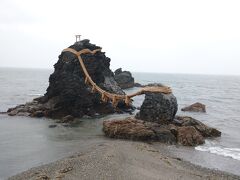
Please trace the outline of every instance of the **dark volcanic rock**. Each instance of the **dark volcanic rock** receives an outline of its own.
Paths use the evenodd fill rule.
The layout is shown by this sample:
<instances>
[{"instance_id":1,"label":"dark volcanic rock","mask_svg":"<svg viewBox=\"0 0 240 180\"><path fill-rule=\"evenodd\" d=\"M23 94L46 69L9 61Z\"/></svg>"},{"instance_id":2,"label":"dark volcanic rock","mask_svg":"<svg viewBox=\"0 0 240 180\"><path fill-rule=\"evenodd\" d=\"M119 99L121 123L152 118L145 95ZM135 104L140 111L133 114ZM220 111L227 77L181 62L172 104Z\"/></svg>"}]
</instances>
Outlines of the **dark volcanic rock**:
<instances>
[{"instance_id":1,"label":"dark volcanic rock","mask_svg":"<svg viewBox=\"0 0 240 180\"><path fill-rule=\"evenodd\" d=\"M104 103L100 100L101 96L97 93L92 93L90 87L84 83L85 77L79 62L76 56L69 52L64 52L60 54L58 62L54 66L55 70L49 79L49 86L45 95L21 106L24 109L33 116L39 117L44 116L55 118L61 118L70 115L74 117L81 117L84 115L92 116L95 114L107 114L115 112L115 109L110 102ZM103 89L109 92L120 94L125 94L115 81L113 72L109 69L110 63L110 58L106 57L104 52L98 52L95 54L83 54L82 57L89 74L95 83ZM89 40L82 40L69 47L79 51L86 48L92 50L99 49L100 47L90 43ZM9 109L9 115L18 115L19 107ZM124 111L126 109L123 103L117 107Z\"/></svg>"},{"instance_id":2,"label":"dark volcanic rock","mask_svg":"<svg viewBox=\"0 0 240 180\"><path fill-rule=\"evenodd\" d=\"M144 102L143 103L138 114L136 116L137 119L141 119L145 121L156 122L162 124L168 124L172 122L178 109L177 99L176 98L173 94L153 93L147 93L145 96Z\"/></svg>"},{"instance_id":3,"label":"dark volcanic rock","mask_svg":"<svg viewBox=\"0 0 240 180\"><path fill-rule=\"evenodd\" d=\"M189 106L185 107L180 110L184 111L197 112L206 112L206 106L203 104L198 102L196 103L195 103Z\"/></svg>"},{"instance_id":4,"label":"dark volcanic rock","mask_svg":"<svg viewBox=\"0 0 240 180\"><path fill-rule=\"evenodd\" d=\"M133 78L131 73L128 71L122 71L122 69L120 68L115 71L115 75L114 77L119 86L123 89L131 88L134 87L135 83L134 82L134 78Z\"/></svg>"}]
</instances>

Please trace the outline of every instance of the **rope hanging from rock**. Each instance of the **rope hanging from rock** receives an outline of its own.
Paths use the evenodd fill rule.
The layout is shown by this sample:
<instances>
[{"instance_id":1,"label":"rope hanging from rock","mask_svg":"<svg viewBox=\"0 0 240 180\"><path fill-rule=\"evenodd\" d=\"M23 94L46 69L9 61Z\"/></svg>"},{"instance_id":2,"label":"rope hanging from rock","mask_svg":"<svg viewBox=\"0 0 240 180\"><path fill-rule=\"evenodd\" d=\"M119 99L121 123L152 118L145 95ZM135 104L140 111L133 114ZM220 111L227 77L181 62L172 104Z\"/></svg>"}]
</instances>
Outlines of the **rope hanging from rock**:
<instances>
[{"instance_id":1,"label":"rope hanging from rock","mask_svg":"<svg viewBox=\"0 0 240 180\"><path fill-rule=\"evenodd\" d=\"M158 93L170 94L172 92L170 87L164 86L161 87L157 86L147 86L143 88L139 91L135 93L128 95L122 95L111 93L108 92L102 89L94 82L93 81L88 72L86 68L82 58L81 59L81 54L88 54L86 53L94 54L102 50L100 49L96 49L92 51L88 49L84 49L80 51L77 51L71 48L67 48L62 51L63 52L70 52L76 55L77 56L85 76L85 84L88 84L92 86L92 92L98 92L101 96L101 100L104 102L111 101L114 107L116 107L117 106L119 101L123 100L128 107L131 104L132 100L131 98L135 96L141 95L149 92Z\"/></svg>"}]
</instances>

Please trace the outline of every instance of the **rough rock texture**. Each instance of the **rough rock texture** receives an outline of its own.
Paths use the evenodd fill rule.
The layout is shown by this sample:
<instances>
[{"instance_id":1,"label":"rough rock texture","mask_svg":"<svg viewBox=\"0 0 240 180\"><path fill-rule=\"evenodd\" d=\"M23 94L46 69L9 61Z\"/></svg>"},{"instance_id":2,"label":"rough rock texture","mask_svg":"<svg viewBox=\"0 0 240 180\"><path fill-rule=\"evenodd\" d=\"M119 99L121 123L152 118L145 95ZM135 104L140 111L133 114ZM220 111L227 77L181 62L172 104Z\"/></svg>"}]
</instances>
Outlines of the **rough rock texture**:
<instances>
[{"instance_id":1,"label":"rough rock texture","mask_svg":"<svg viewBox=\"0 0 240 180\"><path fill-rule=\"evenodd\" d=\"M204 142L204 139L202 135L201 135L199 131L198 131L192 126L186 126L184 127L179 127L177 133L177 139L178 143L183 145L186 146L195 146L201 144L205 143Z\"/></svg>"},{"instance_id":2,"label":"rough rock texture","mask_svg":"<svg viewBox=\"0 0 240 180\"><path fill-rule=\"evenodd\" d=\"M36 117L48 116L54 118L61 118L70 115L74 117L81 117L84 115L93 116L96 114L105 114L112 113L116 111L110 103L104 103L100 100L101 96L97 93L92 93L90 87L84 83L85 77L76 56L68 51L60 54L58 62L54 66L55 70L49 79L49 86L45 95L32 101L32 102L12 108L8 110L9 115L18 115L23 114ZM107 90L108 92L112 92L120 94L125 94L114 79L114 73L109 69L110 63L110 58L106 57L104 52L98 52L95 54L83 54L82 57L88 71L94 82L103 89ZM79 51L86 48L92 50L99 49L100 47L90 43L89 40L82 40L69 47ZM117 107L123 110L126 108L123 103Z\"/></svg>"},{"instance_id":3,"label":"rough rock texture","mask_svg":"<svg viewBox=\"0 0 240 180\"><path fill-rule=\"evenodd\" d=\"M174 135L170 131L169 127L162 127L158 124L154 123L150 123L140 120L138 120L134 118L127 118L123 120L112 120L104 121L103 124L103 130L106 135L107 136L111 138L127 139L136 140L152 140L170 144L174 144L176 143L176 139Z\"/></svg>"},{"instance_id":4,"label":"rough rock texture","mask_svg":"<svg viewBox=\"0 0 240 180\"><path fill-rule=\"evenodd\" d=\"M175 119L178 120L179 125L182 126L192 126L198 130L202 135L202 136L207 137L217 137L221 136L221 132L218 130L214 128L212 128L204 124L198 120L195 119L191 117L185 116L176 116Z\"/></svg>"},{"instance_id":5,"label":"rough rock texture","mask_svg":"<svg viewBox=\"0 0 240 180\"><path fill-rule=\"evenodd\" d=\"M168 124L172 122L178 109L177 99L176 98L173 94L153 93L147 93L145 96L144 102L143 103L138 114L136 116L137 119L141 119L145 121L156 122L162 124Z\"/></svg>"},{"instance_id":6,"label":"rough rock texture","mask_svg":"<svg viewBox=\"0 0 240 180\"><path fill-rule=\"evenodd\" d=\"M185 107L180 110L184 111L197 112L206 112L206 106L203 104L198 102L196 103L195 103L189 106Z\"/></svg>"},{"instance_id":7,"label":"rough rock texture","mask_svg":"<svg viewBox=\"0 0 240 180\"><path fill-rule=\"evenodd\" d=\"M177 143L186 146L194 146L202 144L205 142L204 138L209 137L216 137L221 136L221 132L213 128L207 126L199 121L194 119L190 117L183 117L177 116L178 119L167 125L166 124L162 124L151 122L146 121L133 118L128 118L121 120L107 120L103 122L103 130L106 136L111 138L128 139L133 140L156 141L169 144L173 144Z\"/></svg>"},{"instance_id":8,"label":"rough rock texture","mask_svg":"<svg viewBox=\"0 0 240 180\"><path fill-rule=\"evenodd\" d=\"M135 83L134 82L134 78L133 78L131 73L128 71L122 71L122 68L117 69L114 73L115 75L114 77L119 86L123 89L125 89L134 87Z\"/></svg>"},{"instance_id":9,"label":"rough rock texture","mask_svg":"<svg viewBox=\"0 0 240 180\"><path fill-rule=\"evenodd\" d=\"M155 135L153 131L151 129L144 125L144 121L128 118L122 121L121 120L105 121L103 123L103 130L107 136L113 138L113 137L122 139L141 140L153 139Z\"/></svg>"}]
</instances>

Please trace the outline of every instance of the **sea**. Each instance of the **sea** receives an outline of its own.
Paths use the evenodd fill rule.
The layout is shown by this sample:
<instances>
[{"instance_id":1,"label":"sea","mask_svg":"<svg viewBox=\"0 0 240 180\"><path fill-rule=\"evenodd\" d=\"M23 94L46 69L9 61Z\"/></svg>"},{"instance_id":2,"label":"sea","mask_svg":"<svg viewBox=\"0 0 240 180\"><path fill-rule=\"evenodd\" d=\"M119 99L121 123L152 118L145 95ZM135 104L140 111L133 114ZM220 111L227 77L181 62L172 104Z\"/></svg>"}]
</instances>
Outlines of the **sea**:
<instances>
[{"instance_id":1,"label":"sea","mask_svg":"<svg viewBox=\"0 0 240 180\"><path fill-rule=\"evenodd\" d=\"M179 108L177 115L183 115L190 116L208 125L218 129L222 132L222 136L218 138L207 139L205 144L197 147L185 147L177 145L163 145L159 143L154 143L155 147L168 152L170 156L178 157L191 163L204 167L219 170L238 175L240 175L240 76L206 75L177 74L145 73L133 73L136 82L143 84L156 83L161 83L171 87L174 94L177 98ZM56 121L46 118L12 117L5 114L0 114L0 179L4 179L33 167L52 162L82 150L97 143L107 141L102 131L102 121L106 119L126 117L129 114L121 115L114 114L96 119L82 119L80 123L67 127L60 125L54 128L50 128L50 125L54 125ZM5 112L9 108L29 101L44 94L48 85L48 78L54 69L29 69L7 68L0 68L0 112ZM181 108L196 102L200 102L206 105L207 113L199 113L181 112ZM144 95L134 98L134 106L140 107L144 99ZM136 92L138 88L126 89L126 93Z\"/></svg>"}]
</instances>

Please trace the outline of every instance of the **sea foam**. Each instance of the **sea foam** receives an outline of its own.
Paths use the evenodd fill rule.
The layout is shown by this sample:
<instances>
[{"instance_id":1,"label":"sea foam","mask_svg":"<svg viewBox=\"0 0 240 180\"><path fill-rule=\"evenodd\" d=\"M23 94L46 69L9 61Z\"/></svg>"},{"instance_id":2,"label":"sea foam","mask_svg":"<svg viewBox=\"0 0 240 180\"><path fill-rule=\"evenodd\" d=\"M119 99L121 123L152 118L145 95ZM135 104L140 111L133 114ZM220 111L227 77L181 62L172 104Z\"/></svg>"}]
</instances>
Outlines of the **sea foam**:
<instances>
[{"instance_id":1,"label":"sea foam","mask_svg":"<svg viewBox=\"0 0 240 180\"><path fill-rule=\"evenodd\" d=\"M237 160L240 160L240 148L231 148L227 147L213 146L215 145L209 142L205 142L207 143L204 145L195 147L196 150L201 151L208 152L213 154L222 155L220 156L230 157Z\"/></svg>"}]
</instances>

